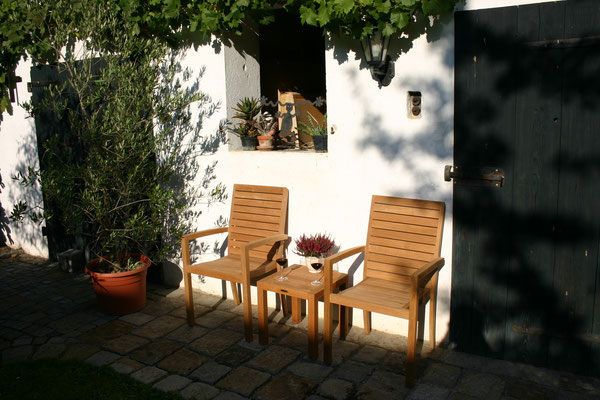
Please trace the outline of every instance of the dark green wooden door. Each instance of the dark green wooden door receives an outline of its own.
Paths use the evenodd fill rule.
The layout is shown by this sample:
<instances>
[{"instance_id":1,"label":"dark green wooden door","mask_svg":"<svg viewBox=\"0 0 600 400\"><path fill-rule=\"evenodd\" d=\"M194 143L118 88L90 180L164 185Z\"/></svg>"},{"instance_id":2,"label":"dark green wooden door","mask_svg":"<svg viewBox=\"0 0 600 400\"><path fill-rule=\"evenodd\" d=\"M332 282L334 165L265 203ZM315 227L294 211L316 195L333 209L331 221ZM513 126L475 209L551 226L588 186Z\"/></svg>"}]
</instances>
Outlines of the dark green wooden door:
<instances>
[{"instance_id":1,"label":"dark green wooden door","mask_svg":"<svg viewBox=\"0 0 600 400\"><path fill-rule=\"evenodd\" d=\"M463 351L585 373L600 375L600 277L599 258L600 236L600 2L581 0L456 13L455 146L454 163L457 170L497 167L505 171L503 187L473 185L466 181L454 183L454 239L450 339Z\"/></svg>"}]
</instances>

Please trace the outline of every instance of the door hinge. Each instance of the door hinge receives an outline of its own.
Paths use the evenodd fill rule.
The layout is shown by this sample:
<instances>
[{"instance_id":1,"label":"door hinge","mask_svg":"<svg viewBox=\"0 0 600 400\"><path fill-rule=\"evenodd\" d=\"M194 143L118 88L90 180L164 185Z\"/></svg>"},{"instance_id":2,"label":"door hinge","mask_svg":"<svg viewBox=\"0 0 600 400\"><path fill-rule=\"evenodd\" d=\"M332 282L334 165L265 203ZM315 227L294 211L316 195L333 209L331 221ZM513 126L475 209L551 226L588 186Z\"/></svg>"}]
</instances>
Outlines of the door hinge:
<instances>
[{"instance_id":1,"label":"door hinge","mask_svg":"<svg viewBox=\"0 0 600 400\"><path fill-rule=\"evenodd\" d=\"M494 167L464 167L445 165L444 176L445 181L449 181L454 180L454 184L460 184L470 186L478 186L485 187L500 188L503 186L505 178L504 170L502 168Z\"/></svg>"}]
</instances>

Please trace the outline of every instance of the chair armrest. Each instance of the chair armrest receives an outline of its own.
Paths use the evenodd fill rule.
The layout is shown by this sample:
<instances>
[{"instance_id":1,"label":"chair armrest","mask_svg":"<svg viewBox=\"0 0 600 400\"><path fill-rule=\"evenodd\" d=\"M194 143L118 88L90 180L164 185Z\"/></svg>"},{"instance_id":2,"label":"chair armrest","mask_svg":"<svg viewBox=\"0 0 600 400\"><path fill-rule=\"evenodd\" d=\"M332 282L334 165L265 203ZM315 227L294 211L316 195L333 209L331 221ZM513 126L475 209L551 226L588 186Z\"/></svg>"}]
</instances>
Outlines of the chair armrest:
<instances>
[{"instance_id":1,"label":"chair armrest","mask_svg":"<svg viewBox=\"0 0 600 400\"><path fill-rule=\"evenodd\" d=\"M347 249L328 257L324 261L324 297L328 302L329 295L332 291L332 274L333 264L351 256L355 254L360 253L365 251L365 245L361 245Z\"/></svg>"},{"instance_id":2,"label":"chair armrest","mask_svg":"<svg viewBox=\"0 0 600 400\"><path fill-rule=\"evenodd\" d=\"M198 238L215 234L227 232L228 228L229 227L221 227L217 228L214 228L195 232L187 234L182 235L182 244L184 240L189 243L190 241Z\"/></svg>"},{"instance_id":3,"label":"chair armrest","mask_svg":"<svg viewBox=\"0 0 600 400\"><path fill-rule=\"evenodd\" d=\"M427 263L418 269L412 274L411 278L414 284L418 287L424 287L428 283L432 276L440 270L445 264L445 258L439 257Z\"/></svg>"},{"instance_id":4,"label":"chair armrest","mask_svg":"<svg viewBox=\"0 0 600 400\"><path fill-rule=\"evenodd\" d=\"M184 267L190 265L189 245L190 241L201 237L208 236L220 233L228 232L228 227L219 227L200 231L183 235L181 240L182 252L182 259Z\"/></svg>"}]
</instances>

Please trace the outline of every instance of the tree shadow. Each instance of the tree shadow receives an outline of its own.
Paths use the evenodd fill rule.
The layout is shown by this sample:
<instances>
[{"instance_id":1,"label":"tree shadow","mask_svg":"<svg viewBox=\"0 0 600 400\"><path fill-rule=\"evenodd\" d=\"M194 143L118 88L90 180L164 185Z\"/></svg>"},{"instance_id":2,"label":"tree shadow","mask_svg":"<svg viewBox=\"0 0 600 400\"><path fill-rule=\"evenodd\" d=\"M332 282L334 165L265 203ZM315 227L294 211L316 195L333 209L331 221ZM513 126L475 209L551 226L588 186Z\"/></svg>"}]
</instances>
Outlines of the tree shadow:
<instances>
[{"instance_id":1,"label":"tree shadow","mask_svg":"<svg viewBox=\"0 0 600 400\"><path fill-rule=\"evenodd\" d=\"M14 244L11 234L11 230L9 224L9 220L5 210L1 202L0 203L0 247L4 246L8 244ZM2 176L0 172L0 194L5 187L5 185L2 180Z\"/></svg>"}]
</instances>

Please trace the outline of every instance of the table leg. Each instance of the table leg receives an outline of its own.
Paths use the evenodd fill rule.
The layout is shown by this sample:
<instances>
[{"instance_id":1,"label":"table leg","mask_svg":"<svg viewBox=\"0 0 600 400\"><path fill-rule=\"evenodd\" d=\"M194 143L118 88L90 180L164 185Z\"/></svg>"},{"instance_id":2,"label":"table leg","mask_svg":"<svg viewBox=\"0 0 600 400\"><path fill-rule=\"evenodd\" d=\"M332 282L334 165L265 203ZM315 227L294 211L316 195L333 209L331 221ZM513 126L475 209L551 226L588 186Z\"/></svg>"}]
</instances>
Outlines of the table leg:
<instances>
[{"instance_id":1,"label":"table leg","mask_svg":"<svg viewBox=\"0 0 600 400\"><path fill-rule=\"evenodd\" d=\"M260 344L268 344L268 321L267 298L267 292L259 287L257 291L258 291L258 308L259 330L259 340Z\"/></svg>"},{"instance_id":2,"label":"table leg","mask_svg":"<svg viewBox=\"0 0 600 400\"><path fill-rule=\"evenodd\" d=\"M301 322L302 298L292 297L292 321L293 323L297 323Z\"/></svg>"},{"instance_id":3,"label":"table leg","mask_svg":"<svg viewBox=\"0 0 600 400\"><path fill-rule=\"evenodd\" d=\"M308 351L309 359L313 360L318 358L318 303L317 298L314 296L308 299L307 315L308 319Z\"/></svg>"}]
</instances>

